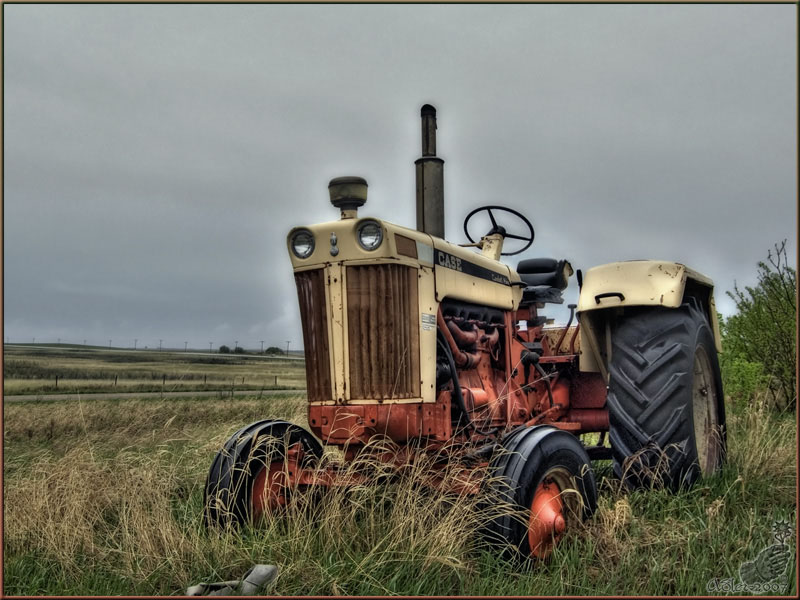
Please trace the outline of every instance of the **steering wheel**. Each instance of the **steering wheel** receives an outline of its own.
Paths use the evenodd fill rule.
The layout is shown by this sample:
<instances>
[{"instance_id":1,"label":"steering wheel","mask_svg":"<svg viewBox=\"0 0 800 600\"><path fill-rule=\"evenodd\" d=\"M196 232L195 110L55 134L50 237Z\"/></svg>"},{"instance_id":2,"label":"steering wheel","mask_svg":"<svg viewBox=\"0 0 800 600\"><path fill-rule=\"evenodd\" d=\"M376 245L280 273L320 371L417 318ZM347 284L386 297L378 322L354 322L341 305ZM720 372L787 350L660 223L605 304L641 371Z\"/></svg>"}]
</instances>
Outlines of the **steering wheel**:
<instances>
[{"instance_id":1,"label":"steering wheel","mask_svg":"<svg viewBox=\"0 0 800 600\"><path fill-rule=\"evenodd\" d=\"M501 234L505 238L519 240L527 243L520 249L513 252L502 252L501 254L505 256L516 255L526 250L532 243L534 239L534 229L529 220L520 213L512 209L496 205L487 205L476 209L469 213L465 219L464 224L464 232L471 243L476 243L468 231L468 224L471 218L476 214L483 211L487 211L492 224L492 229L484 235L489 235L497 233ZM530 234L526 236L507 233L503 226L499 226L493 214L493 210L508 212L520 219L528 228Z\"/></svg>"}]
</instances>

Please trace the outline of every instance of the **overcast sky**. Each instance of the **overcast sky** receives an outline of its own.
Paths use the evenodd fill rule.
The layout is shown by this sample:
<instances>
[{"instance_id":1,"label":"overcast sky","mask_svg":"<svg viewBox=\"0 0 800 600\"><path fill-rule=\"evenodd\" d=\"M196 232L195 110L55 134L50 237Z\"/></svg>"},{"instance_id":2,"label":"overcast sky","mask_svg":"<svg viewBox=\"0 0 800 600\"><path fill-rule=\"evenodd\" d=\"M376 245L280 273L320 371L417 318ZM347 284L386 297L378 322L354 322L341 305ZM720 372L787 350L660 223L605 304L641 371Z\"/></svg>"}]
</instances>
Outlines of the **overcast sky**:
<instances>
[{"instance_id":1,"label":"overcast sky","mask_svg":"<svg viewBox=\"0 0 800 600\"><path fill-rule=\"evenodd\" d=\"M428 101L438 108L438 154L445 159L446 233L451 242L465 242L461 224L467 212L482 204L503 204L527 214L537 231L533 247L510 261L541 256L568 258L576 269L626 259L653 258L680 261L713 278L720 312L734 310L724 291L755 280L756 264L774 243L787 237L791 261L796 256L797 70L796 5L478 5L340 5L4 5L4 47L4 336L14 341L65 341L137 346L207 347L238 342L246 347L302 345L297 298L284 237L292 226L337 219L327 197L327 181L341 175L361 175L369 181L369 203L359 212L415 227L414 161L420 154L419 107ZM577 285L573 279L565 301L577 301Z\"/></svg>"}]
</instances>

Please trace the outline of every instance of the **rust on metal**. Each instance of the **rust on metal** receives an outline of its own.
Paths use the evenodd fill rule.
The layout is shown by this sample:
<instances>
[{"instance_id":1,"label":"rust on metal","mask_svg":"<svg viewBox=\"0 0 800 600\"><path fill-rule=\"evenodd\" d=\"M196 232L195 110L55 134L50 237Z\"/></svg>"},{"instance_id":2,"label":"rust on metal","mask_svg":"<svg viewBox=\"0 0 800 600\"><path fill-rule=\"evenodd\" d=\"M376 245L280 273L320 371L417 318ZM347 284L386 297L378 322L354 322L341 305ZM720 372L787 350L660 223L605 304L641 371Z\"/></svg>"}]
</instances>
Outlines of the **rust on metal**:
<instances>
[{"instance_id":1,"label":"rust on metal","mask_svg":"<svg viewBox=\"0 0 800 600\"><path fill-rule=\"evenodd\" d=\"M420 396L418 281L417 268L393 264L347 266L346 273L350 397L356 399L375 399L416 398Z\"/></svg>"},{"instance_id":2,"label":"rust on metal","mask_svg":"<svg viewBox=\"0 0 800 600\"><path fill-rule=\"evenodd\" d=\"M600 373L578 372L573 376L570 392L570 404L572 408L603 408L606 402L607 390L606 382Z\"/></svg>"},{"instance_id":3,"label":"rust on metal","mask_svg":"<svg viewBox=\"0 0 800 600\"><path fill-rule=\"evenodd\" d=\"M330 400L331 392L330 355L327 322L327 310L325 298L324 268L294 273L298 295L301 317L306 364L315 366L306 370L307 392L309 401Z\"/></svg>"},{"instance_id":4,"label":"rust on metal","mask_svg":"<svg viewBox=\"0 0 800 600\"><path fill-rule=\"evenodd\" d=\"M400 404L319 405L310 405L308 411L308 420L311 430L319 437L326 440L329 444L353 446L363 445L376 435L384 435L399 443L421 438L439 441L449 440L452 435L450 400L450 392L443 392L436 403L411 402Z\"/></svg>"}]
</instances>

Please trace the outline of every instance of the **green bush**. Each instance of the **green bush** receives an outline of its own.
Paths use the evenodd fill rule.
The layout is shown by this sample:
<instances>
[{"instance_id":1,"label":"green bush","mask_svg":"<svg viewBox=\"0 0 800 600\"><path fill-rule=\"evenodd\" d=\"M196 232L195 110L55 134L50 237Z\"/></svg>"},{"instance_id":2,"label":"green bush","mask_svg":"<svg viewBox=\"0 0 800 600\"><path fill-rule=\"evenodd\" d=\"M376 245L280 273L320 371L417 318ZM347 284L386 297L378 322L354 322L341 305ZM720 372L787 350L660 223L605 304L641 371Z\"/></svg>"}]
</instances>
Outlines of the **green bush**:
<instances>
[{"instance_id":1,"label":"green bush","mask_svg":"<svg viewBox=\"0 0 800 600\"><path fill-rule=\"evenodd\" d=\"M793 410L796 405L796 271L788 265L785 239L780 245L775 243L774 250L768 251L767 262L758 262L758 285L740 290L735 282L733 292L726 293L736 303L737 313L726 319L722 326L724 355L722 359L723 376L732 386L725 390L731 394L751 395L756 387L763 386L768 390L775 406L782 409Z\"/></svg>"},{"instance_id":2,"label":"green bush","mask_svg":"<svg viewBox=\"0 0 800 600\"><path fill-rule=\"evenodd\" d=\"M729 352L723 352L720 356L720 363L724 392L729 396L736 407L742 408L753 401L757 391L762 390L767 386L768 378L764 372L764 365L758 362L750 362L740 356L736 356Z\"/></svg>"}]
</instances>

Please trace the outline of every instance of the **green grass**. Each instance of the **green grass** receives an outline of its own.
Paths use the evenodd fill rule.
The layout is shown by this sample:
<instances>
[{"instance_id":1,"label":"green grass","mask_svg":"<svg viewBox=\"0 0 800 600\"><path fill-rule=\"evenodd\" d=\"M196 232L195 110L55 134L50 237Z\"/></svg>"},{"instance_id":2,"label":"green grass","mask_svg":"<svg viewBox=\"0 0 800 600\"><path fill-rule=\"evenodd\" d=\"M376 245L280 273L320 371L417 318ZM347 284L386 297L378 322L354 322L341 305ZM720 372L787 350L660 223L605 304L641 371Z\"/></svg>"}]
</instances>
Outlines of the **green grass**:
<instances>
[{"instance_id":1,"label":"green grass","mask_svg":"<svg viewBox=\"0 0 800 600\"><path fill-rule=\"evenodd\" d=\"M90 349L82 347L44 347L6 346L3 359L4 395L122 392L219 391L265 389L301 389L305 387L304 360L299 360L244 354L217 355L187 352L172 352Z\"/></svg>"},{"instance_id":2,"label":"green grass","mask_svg":"<svg viewBox=\"0 0 800 600\"><path fill-rule=\"evenodd\" d=\"M214 455L230 434L242 425L265 417L286 418L305 425L305 398L288 393L277 397L230 399L143 399L22 402L4 405L4 593L27 595L177 595L194 583L238 578L255 562L275 563L282 568L273 593L303 595L566 595L701 595L712 578L738 578L739 566L770 544L772 521L786 517L796 528L796 429L794 419L752 408L729 416L729 462L722 472L679 494L655 490L631 492L622 491L606 463L596 464L601 494L595 517L568 534L547 563L531 565L505 560L481 543L476 531L485 516L469 498L450 501L419 486L413 477L390 485L363 486L347 493L328 493L316 504L298 502L285 517L269 519L262 529L223 534L206 532L201 525L203 479ZM787 585L783 593L794 594L795 559L781 580Z\"/></svg>"}]
</instances>

